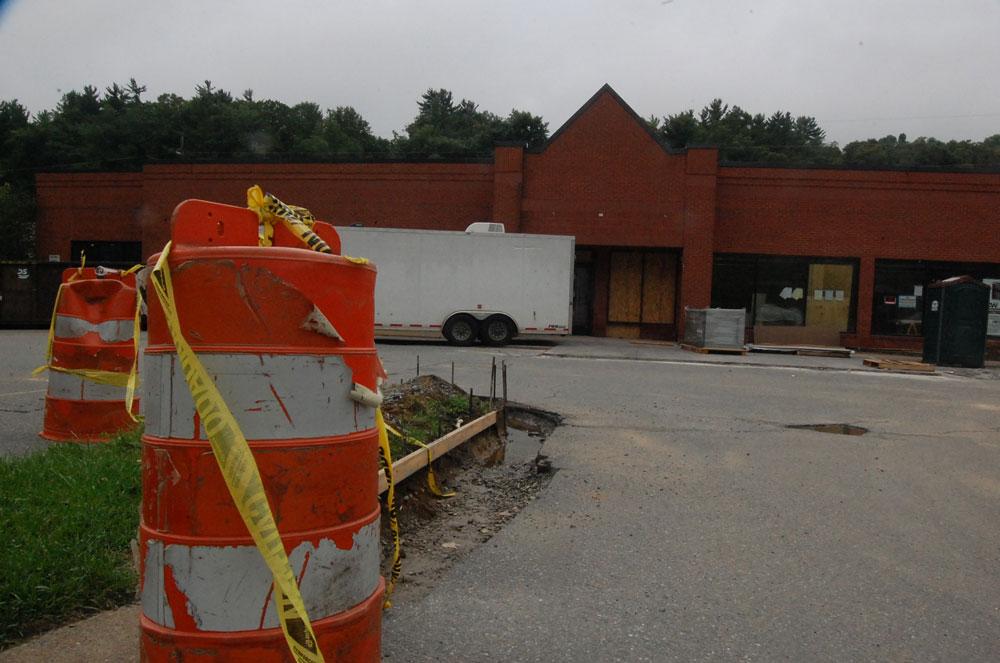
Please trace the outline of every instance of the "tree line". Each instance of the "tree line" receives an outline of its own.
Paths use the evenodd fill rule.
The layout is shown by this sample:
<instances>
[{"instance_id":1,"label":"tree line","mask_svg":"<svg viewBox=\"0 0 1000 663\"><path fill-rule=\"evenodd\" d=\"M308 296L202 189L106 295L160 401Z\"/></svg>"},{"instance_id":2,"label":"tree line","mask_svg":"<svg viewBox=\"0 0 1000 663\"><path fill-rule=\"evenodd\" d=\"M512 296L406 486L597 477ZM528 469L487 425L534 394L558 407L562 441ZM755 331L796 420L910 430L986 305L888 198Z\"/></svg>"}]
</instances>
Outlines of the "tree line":
<instances>
[{"instance_id":1,"label":"tree line","mask_svg":"<svg viewBox=\"0 0 1000 663\"><path fill-rule=\"evenodd\" d=\"M375 135L362 115L350 105L324 109L311 101L290 105L277 101L256 99L251 89L236 96L204 80L189 99L170 93L146 100L146 87L133 80L99 90L91 85L65 93L55 108L32 114L16 100L0 101L0 234L0 259L32 258L34 245L34 173L57 171L125 171L141 169L144 164L170 162L282 162L475 160L490 158L496 142L517 142L529 148L539 147L549 138L548 124L539 116L517 108L502 116L479 108L472 100L458 100L446 89L430 89L419 98L414 119L390 138ZM910 142L904 134L848 143L843 147L826 141L826 134L814 118L778 111L768 115L751 113L716 99L696 113L692 110L645 120L653 134L667 147L716 146L722 162L800 167L1000 169L1000 133L982 141L944 141L922 137Z\"/></svg>"},{"instance_id":2,"label":"tree line","mask_svg":"<svg viewBox=\"0 0 1000 663\"><path fill-rule=\"evenodd\" d=\"M921 137L911 141L903 134L853 141L840 148L836 142L826 142L826 134L814 117L806 116L793 117L789 112L777 111L770 115L752 114L737 106L730 106L718 98L696 113L690 110L660 118L652 117L645 121L659 138L670 147L709 146L719 147L721 161L729 163L778 166L847 168L983 170L1000 168L1000 132L979 142L968 140L943 141L933 138Z\"/></svg>"}]
</instances>

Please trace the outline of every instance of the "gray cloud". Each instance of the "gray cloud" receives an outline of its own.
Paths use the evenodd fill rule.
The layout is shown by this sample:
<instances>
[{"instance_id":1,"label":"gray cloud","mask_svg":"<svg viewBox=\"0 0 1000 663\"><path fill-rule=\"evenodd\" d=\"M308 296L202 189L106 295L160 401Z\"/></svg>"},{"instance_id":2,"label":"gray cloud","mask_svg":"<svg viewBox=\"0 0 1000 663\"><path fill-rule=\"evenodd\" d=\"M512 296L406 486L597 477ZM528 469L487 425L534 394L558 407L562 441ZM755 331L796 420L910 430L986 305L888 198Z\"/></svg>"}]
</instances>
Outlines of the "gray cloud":
<instances>
[{"instance_id":1,"label":"gray cloud","mask_svg":"<svg viewBox=\"0 0 1000 663\"><path fill-rule=\"evenodd\" d=\"M189 96L203 78L236 94L252 87L257 98L271 97L290 103L311 99L324 107L353 104L382 136L401 129L414 116L416 99L427 87L444 87L500 114L516 107L544 115L553 130L607 81L644 117L700 107L716 96L756 113L783 110L815 116L835 141L899 133L978 139L1000 132L1000 3L996 0L843 0L839 2L756 0L493 1L445 0L431 2L304 0L281 2L90 0L11 0L0 15L0 98L18 98L34 111L55 106L61 92L90 83L101 87L133 77L148 86L150 97L166 91Z\"/></svg>"}]
</instances>

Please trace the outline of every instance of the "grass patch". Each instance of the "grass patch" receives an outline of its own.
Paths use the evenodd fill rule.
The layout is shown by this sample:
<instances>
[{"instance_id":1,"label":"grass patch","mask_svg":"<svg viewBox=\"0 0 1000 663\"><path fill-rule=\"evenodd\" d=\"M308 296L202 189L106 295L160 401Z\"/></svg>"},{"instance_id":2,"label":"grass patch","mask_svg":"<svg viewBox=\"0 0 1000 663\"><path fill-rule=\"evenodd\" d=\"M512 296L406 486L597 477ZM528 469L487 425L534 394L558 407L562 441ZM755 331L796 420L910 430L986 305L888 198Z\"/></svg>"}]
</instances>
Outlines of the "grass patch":
<instances>
[{"instance_id":1,"label":"grass patch","mask_svg":"<svg viewBox=\"0 0 1000 663\"><path fill-rule=\"evenodd\" d=\"M122 605L134 600L137 578L132 566L129 541L136 536L141 495L139 431L121 434L108 443L96 445L57 444L38 454L0 461L0 585L0 648L79 615Z\"/></svg>"},{"instance_id":2,"label":"grass patch","mask_svg":"<svg viewBox=\"0 0 1000 663\"><path fill-rule=\"evenodd\" d=\"M431 398L415 403L406 414L405 419L394 425L400 432L424 442L429 443L455 428L456 419L462 419L464 424L484 414L485 410L475 400L473 406L473 416L469 418L469 399L464 394L442 398ZM390 446L395 460L421 447L401 440L394 436L390 436Z\"/></svg>"}]
</instances>

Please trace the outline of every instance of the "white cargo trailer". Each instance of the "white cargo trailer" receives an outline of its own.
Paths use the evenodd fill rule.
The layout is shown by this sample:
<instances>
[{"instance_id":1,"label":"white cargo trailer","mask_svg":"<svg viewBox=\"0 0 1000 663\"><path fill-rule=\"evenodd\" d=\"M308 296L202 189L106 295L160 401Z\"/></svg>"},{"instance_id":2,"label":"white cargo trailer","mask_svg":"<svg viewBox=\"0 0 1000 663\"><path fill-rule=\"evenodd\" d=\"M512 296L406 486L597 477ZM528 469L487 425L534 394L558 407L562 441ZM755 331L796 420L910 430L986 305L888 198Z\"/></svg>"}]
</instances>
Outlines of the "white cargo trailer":
<instances>
[{"instance_id":1,"label":"white cargo trailer","mask_svg":"<svg viewBox=\"0 0 1000 663\"><path fill-rule=\"evenodd\" d=\"M345 227L338 227L344 255L369 258L378 268L375 297L375 330L378 337L445 338L450 342L467 346L478 339L489 345L503 345L512 338L571 334L572 314L572 286L575 245L574 237L505 233L501 224L475 223L466 232Z\"/></svg>"}]
</instances>

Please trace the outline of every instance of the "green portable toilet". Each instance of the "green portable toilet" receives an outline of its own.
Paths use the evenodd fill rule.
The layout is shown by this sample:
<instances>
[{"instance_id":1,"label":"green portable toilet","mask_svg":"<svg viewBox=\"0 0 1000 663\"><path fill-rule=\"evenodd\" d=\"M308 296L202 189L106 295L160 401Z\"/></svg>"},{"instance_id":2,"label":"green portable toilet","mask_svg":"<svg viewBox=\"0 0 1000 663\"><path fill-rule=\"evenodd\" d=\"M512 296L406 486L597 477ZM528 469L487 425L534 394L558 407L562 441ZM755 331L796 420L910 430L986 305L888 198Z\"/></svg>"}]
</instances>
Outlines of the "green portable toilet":
<instances>
[{"instance_id":1,"label":"green portable toilet","mask_svg":"<svg viewBox=\"0 0 1000 663\"><path fill-rule=\"evenodd\" d=\"M923 328L924 334L923 361L932 364L978 368L984 366L990 288L969 276L959 276L932 283L927 287L924 299Z\"/></svg>"}]
</instances>

